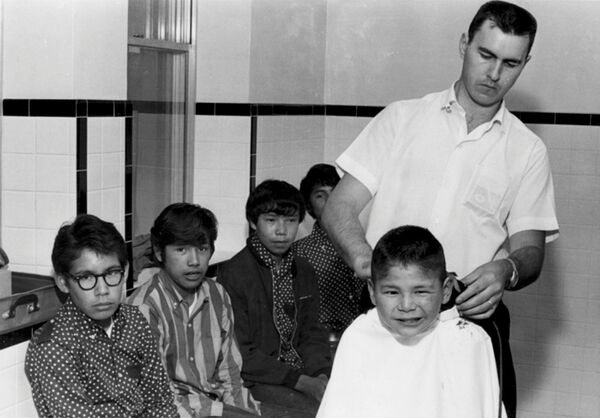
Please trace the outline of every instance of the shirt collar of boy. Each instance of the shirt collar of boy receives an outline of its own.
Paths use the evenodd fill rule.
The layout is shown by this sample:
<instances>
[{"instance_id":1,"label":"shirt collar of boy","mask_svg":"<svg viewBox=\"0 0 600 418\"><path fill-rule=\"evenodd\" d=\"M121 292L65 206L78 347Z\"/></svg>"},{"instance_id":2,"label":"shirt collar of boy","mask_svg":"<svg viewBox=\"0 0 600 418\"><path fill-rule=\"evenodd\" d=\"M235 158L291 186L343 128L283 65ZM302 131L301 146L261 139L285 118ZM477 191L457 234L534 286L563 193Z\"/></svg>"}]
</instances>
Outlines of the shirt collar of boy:
<instances>
[{"instance_id":1,"label":"shirt collar of boy","mask_svg":"<svg viewBox=\"0 0 600 418\"><path fill-rule=\"evenodd\" d=\"M63 314L55 319L55 326L64 326L73 330L69 335L60 333L56 335L68 337L64 341L71 340L77 341L82 338L96 339L99 335L109 338L105 330L89 317L82 312L73 302L69 296L63 306ZM121 305L113 315L113 324L111 334L116 337L125 324L124 314L121 311Z\"/></svg>"},{"instance_id":2,"label":"shirt collar of boy","mask_svg":"<svg viewBox=\"0 0 600 418\"><path fill-rule=\"evenodd\" d=\"M173 304L174 309L178 307L183 303L187 303L184 298L176 288L173 284L172 280L162 268L157 274L160 285L163 287L164 291L168 296ZM209 300L209 293L206 280L205 279L196 291L197 300L202 301L201 303L196 305L196 310L204 306Z\"/></svg>"}]
</instances>

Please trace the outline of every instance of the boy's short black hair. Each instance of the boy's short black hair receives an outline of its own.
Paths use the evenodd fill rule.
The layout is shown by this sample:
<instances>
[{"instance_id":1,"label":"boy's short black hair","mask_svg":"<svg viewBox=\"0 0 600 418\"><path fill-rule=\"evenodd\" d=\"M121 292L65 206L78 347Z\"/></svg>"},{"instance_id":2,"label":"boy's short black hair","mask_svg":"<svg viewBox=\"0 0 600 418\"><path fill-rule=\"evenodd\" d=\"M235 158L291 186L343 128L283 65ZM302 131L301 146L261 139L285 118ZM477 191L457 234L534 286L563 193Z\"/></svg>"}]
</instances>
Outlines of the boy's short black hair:
<instances>
[{"instance_id":1,"label":"boy's short black hair","mask_svg":"<svg viewBox=\"0 0 600 418\"><path fill-rule=\"evenodd\" d=\"M303 199L298 189L292 185L284 181L271 179L264 181L255 188L250 194L246 203L246 217L249 222L256 224L260 215L271 212L279 215L290 216L297 214L299 218L299 223L303 221L305 214L305 207Z\"/></svg>"},{"instance_id":2,"label":"boy's short black hair","mask_svg":"<svg viewBox=\"0 0 600 418\"><path fill-rule=\"evenodd\" d=\"M443 249L441 244L428 229L411 225L406 225L389 230L377 243L373 252L371 270L372 281L375 283L377 279L386 275L391 267L399 265L406 267L411 264L417 266L423 271L437 273L442 281L447 277L446 266Z\"/></svg>"},{"instance_id":3,"label":"boy's short black hair","mask_svg":"<svg viewBox=\"0 0 600 418\"><path fill-rule=\"evenodd\" d=\"M104 221L94 215L88 214L79 214L72 223L65 224L59 228L58 232L54 241L51 258L54 270L56 274L61 275L69 274L72 263L80 257L83 250L87 249L101 255L116 255L122 268L127 265L127 248L123 237L112 223Z\"/></svg>"},{"instance_id":4,"label":"boy's short black hair","mask_svg":"<svg viewBox=\"0 0 600 418\"><path fill-rule=\"evenodd\" d=\"M338 184L340 177L334 166L329 164L320 163L312 166L307 173L305 177L301 180L300 187L300 191L305 203L307 212L314 217L314 213L310 201L311 194L315 187L322 186L328 186L333 188Z\"/></svg>"},{"instance_id":5,"label":"boy's short black hair","mask_svg":"<svg viewBox=\"0 0 600 418\"><path fill-rule=\"evenodd\" d=\"M217 237L218 222L214 214L208 209L196 204L180 202L171 204L164 209L155 220L151 230L151 237L152 249L157 248L162 252L167 245L189 245L200 246L208 244L213 254L214 252L214 243Z\"/></svg>"}]
</instances>

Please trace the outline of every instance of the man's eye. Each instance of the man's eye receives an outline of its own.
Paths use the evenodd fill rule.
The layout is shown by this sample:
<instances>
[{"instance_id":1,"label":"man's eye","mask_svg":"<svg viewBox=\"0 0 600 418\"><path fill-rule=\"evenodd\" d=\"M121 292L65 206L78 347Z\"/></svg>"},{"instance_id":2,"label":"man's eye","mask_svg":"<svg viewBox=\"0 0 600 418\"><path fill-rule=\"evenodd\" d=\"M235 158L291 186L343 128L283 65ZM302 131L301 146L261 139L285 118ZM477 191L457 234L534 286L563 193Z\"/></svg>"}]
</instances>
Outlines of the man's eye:
<instances>
[{"instance_id":1,"label":"man's eye","mask_svg":"<svg viewBox=\"0 0 600 418\"><path fill-rule=\"evenodd\" d=\"M176 252L181 253L185 253L186 249L185 247L177 247L175 250Z\"/></svg>"}]
</instances>

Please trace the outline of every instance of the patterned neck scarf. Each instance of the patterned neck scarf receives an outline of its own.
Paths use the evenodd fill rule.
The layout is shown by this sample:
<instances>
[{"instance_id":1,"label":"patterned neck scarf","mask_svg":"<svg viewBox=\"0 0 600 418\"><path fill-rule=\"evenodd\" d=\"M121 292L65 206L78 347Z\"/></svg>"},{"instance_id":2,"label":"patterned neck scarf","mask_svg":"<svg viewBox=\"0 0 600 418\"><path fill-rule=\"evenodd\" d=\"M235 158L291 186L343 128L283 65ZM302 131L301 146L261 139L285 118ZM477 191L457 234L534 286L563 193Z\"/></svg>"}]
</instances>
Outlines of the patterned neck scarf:
<instances>
[{"instance_id":1,"label":"patterned neck scarf","mask_svg":"<svg viewBox=\"0 0 600 418\"><path fill-rule=\"evenodd\" d=\"M291 251L284 255L279 262L275 261L270 253L267 249L260 241L256 235L253 235L249 241L251 247L260 261L270 269L272 278L273 296L273 318L275 326L280 336L279 360L284 362L295 369L301 369L304 365L302 359L294 348L292 344L297 325L296 320L296 310L293 287L293 275L292 271L293 261L293 255Z\"/></svg>"}]
</instances>

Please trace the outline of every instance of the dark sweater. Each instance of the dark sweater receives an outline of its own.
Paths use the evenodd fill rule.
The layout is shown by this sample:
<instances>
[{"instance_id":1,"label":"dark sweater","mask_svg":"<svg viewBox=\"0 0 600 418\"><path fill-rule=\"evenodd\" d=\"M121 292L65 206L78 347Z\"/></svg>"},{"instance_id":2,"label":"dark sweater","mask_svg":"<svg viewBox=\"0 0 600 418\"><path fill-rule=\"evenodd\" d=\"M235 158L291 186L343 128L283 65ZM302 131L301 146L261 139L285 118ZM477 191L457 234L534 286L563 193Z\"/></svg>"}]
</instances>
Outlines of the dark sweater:
<instances>
[{"instance_id":1,"label":"dark sweater","mask_svg":"<svg viewBox=\"0 0 600 418\"><path fill-rule=\"evenodd\" d=\"M315 273L306 260L295 256L292 268L297 327L292 344L304 362L304 368L296 370L278 359L280 340L273 318L273 302L272 277L270 269L264 265L247 245L219 269L218 280L225 288L230 296L234 311L236 336L243 359L242 376L247 383L255 382L294 387L302 373L313 377L323 373L329 376L331 368L331 357L326 333L318 323L319 295Z\"/></svg>"}]
</instances>

